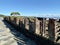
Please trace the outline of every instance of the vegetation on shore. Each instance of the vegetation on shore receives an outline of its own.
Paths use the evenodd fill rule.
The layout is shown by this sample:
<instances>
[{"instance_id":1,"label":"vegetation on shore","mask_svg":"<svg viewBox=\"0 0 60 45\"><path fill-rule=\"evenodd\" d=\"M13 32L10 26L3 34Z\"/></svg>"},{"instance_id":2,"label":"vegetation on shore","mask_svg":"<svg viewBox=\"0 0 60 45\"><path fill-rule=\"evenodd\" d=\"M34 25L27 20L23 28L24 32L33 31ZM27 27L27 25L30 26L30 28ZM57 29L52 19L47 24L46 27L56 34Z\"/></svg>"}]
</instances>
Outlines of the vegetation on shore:
<instances>
[{"instance_id":1,"label":"vegetation on shore","mask_svg":"<svg viewBox=\"0 0 60 45\"><path fill-rule=\"evenodd\" d=\"M5 15L1 14L0 13L0 17L5 17Z\"/></svg>"}]
</instances>

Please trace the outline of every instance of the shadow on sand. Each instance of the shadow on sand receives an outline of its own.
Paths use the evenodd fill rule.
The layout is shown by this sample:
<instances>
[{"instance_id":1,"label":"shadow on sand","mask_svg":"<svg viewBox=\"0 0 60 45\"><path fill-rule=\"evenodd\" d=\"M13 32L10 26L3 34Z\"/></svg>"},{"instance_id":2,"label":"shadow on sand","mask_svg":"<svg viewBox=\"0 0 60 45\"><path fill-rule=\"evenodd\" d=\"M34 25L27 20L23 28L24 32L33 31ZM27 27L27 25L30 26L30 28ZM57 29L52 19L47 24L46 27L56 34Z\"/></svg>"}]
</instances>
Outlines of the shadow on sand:
<instances>
[{"instance_id":1,"label":"shadow on sand","mask_svg":"<svg viewBox=\"0 0 60 45\"><path fill-rule=\"evenodd\" d=\"M33 40L30 39L25 36L19 32L17 31L18 29L17 30L11 25L6 22L8 21L4 21L3 19L3 21L6 26L6 28L9 28L11 33L16 37L13 39L17 41L17 45L36 45L35 41L34 43Z\"/></svg>"}]
</instances>

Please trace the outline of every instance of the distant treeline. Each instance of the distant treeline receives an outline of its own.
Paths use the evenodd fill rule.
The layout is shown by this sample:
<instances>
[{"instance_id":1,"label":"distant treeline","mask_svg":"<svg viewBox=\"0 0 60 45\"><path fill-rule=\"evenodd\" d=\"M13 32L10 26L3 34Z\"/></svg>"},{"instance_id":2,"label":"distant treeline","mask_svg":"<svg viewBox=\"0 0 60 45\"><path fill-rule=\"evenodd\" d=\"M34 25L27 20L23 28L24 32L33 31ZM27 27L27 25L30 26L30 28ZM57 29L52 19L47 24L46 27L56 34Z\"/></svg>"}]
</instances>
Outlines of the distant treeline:
<instances>
[{"instance_id":1,"label":"distant treeline","mask_svg":"<svg viewBox=\"0 0 60 45\"><path fill-rule=\"evenodd\" d=\"M1 14L0 13L0 17L5 17L5 15Z\"/></svg>"}]
</instances>

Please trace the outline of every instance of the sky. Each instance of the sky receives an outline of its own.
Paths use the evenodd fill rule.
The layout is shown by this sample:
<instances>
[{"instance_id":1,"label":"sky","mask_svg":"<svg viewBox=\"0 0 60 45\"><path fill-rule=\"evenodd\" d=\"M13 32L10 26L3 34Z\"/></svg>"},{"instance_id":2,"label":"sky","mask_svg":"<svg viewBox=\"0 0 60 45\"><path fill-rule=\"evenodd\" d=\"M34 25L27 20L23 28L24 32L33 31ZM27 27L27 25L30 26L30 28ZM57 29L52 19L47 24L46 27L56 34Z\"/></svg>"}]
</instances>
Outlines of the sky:
<instances>
[{"instance_id":1,"label":"sky","mask_svg":"<svg viewBox=\"0 0 60 45\"><path fill-rule=\"evenodd\" d=\"M22 15L20 16L35 16L40 17L41 16L48 17L48 16L52 17L56 16L55 17L57 16L58 18L60 15L60 0L0 0L0 14L9 15L10 15L11 12L18 12Z\"/></svg>"}]
</instances>

